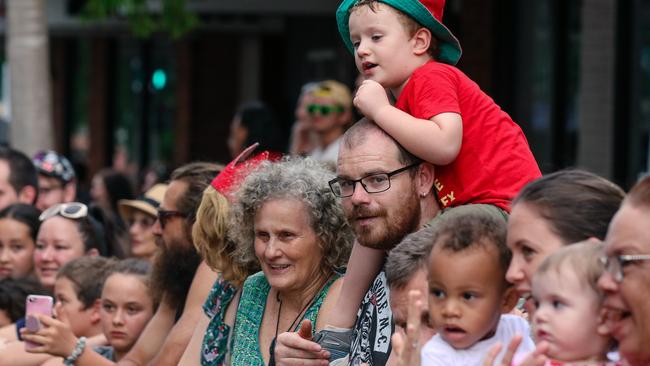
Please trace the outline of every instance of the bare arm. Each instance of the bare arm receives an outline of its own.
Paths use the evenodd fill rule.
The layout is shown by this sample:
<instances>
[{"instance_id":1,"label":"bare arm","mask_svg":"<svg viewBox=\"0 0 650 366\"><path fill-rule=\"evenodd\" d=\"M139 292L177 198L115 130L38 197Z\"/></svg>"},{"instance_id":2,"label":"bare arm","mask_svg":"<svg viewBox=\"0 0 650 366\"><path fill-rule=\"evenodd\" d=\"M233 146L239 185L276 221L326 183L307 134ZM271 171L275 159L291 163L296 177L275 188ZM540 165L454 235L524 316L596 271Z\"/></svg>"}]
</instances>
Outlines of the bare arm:
<instances>
[{"instance_id":1,"label":"bare arm","mask_svg":"<svg viewBox=\"0 0 650 366\"><path fill-rule=\"evenodd\" d=\"M200 356L201 348L204 336L208 326L210 322L210 320L204 313L200 318L194 330L194 332L187 347L184 352L178 364L184 366L196 365L200 365Z\"/></svg>"},{"instance_id":2,"label":"bare arm","mask_svg":"<svg viewBox=\"0 0 650 366\"><path fill-rule=\"evenodd\" d=\"M196 324L203 313L202 306L206 299L218 275L208 267L206 263L202 261L198 268L191 285L182 315L167 337L164 344L151 364L156 366L177 365L190 341Z\"/></svg>"},{"instance_id":3,"label":"bare arm","mask_svg":"<svg viewBox=\"0 0 650 366\"><path fill-rule=\"evenodd\" d=\"M372 120L409 151L420 158L435 165L445 165L451 163L459 153L462 141L462 117L456 113L442 113L434 116L429 120L416 118L407 113L396 108L389 103L385 90L377 82L370 80L365 80L359 88L354 100L354 104L367 117Z\"/></svg>"},{"instance_id":4,"label":"bare arm","mask_svg":"<svg viewBox=\"0 0 650 366\"><path fill-rule=\"evenodd\" d=\"M54 357L45 353L30 353L26 352L24 342L15 341L6 344L3 348L0 349L0 366L30 366L39 365Z\"/></svg>"},{"instance_id":5,"label":"bare arm","mask_svg":"<svg viewBox=\"0 0 650 366\"><path fill-rule=\"evenodd\" d=\"M326 307L321 310L316 329L320 329L326 325L342 328L352 328L356 320L357 312L365 294L380 270L386 255L386 251L364 247L355 241L348 264L346 274L344 278L340 296L336 296L336 305L333 312L328 311Z\"/></svg>"},{"instance_id":6,"label":"bare arm","mask_svg":"<svg viewBox=\"0 0 650 366\"><path fill-rule=\"evenodd\" d=\"M4 340L5 341L16 341L18 340L17 335L16 325L17 324L14 323L10 324L0 328L0 339Z\"/></svg>"}]
</instances>

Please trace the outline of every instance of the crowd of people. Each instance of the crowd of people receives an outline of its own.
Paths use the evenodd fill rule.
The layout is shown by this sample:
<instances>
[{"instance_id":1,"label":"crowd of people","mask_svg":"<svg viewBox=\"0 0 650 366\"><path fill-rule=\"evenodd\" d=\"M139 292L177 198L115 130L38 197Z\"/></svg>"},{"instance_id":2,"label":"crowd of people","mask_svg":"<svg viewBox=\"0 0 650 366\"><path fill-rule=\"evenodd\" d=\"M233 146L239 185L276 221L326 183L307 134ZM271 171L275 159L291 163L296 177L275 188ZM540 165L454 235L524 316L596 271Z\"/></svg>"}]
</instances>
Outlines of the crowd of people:
<instances>
[{"instance_id":1,"label":"crowd of people","mask_svg":"<svg viewBox=\"0 0 650 366\"><path fill-rule=\"evenodd\" d=\"M458 41L442 22L443 0L343 0L336 15L340 33L363 78L354 93L342 83L332 80L307 83L299 96L293 133L283 142L269 108L260 102L243 103L233 118L228 145L233 160L226 165L195 161L174 169L167 181L149 180L144 188L135 191L128 177L108 168L94 175L88 197L78 190L75 171L65 156L47 149L31 158L13 148L0 148L0 365L237 365L487 365L650 365L650 308L645 296L650 287L650 175L640 179L628 193L606 179L581 169L567 169L542 176L523 133L516 123L454 65L462 55ZM52 311L30 312L30 301L50 295L55 300ZM356 112L364 116L354 123Z\"/></svg>"}]
</instances>

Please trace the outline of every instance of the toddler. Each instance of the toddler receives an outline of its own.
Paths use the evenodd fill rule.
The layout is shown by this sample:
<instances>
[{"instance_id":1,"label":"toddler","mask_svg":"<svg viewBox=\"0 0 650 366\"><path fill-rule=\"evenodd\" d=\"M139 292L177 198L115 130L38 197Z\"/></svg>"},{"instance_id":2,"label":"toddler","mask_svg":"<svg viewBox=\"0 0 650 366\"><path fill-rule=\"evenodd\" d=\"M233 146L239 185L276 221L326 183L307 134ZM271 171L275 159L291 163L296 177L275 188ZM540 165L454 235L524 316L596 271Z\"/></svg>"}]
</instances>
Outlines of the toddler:
<instances>
[{"instance_id":1,"label":"toddler","mask_svg":"<svg viewBox=\"0 0 650 366\"><path fill-rule=\"evenodd\" d=\"M619 365L608 360L607 355L612 347L612 338L608 336L604 320L601 314L602 297L597 288L597 282L604 268L599 258L603 250L603 243L586 241L564 247L555 252L544 260L534 275L532 281L532 295L536 308L532 320L535 338L538 344L547 343L548 349L545 354L550 360L546 365ZM515 359L517 364L521 357Z\"/></svg>"},{"instance_id":2,"label":"toddler","mask_svg":"<svg viewBox=\"0 0 650 366\"><path fill-rule=\"evenodd\" d=\"M486 354L497 342L506 343L517 334L525 336L518 350L524 352L532 351L535 347L529 336L530 331L526 320L521 317L507 314L515 305L517 298L514 290L504 278L512 255L505 244L506 225L504 221L484 214L470 213L465 215L451 216L439 221L433 240L433 245L428 264L429 310L432 323L437 333L422 347L421 360L423 366L481 365Z\"/></svg>"},{"instance_id":3,"label":"toddler","mask_svg":"<svg viewBox=\"0 0 650 366\"><path fill-rule=\"evenodd\" d=\"M355 95L354 104L368 118L375 122L409 152L437 167L434 193L441 208L447 209L469 204L475 210L489 210L496 217L505 218L511 200L525 184L542 176L522 131L504 111L471 80L454 66L460 57L461 49L458 41L442 22L445 0L344 0L337 10L338 29L346 45L354 55L356 66L365 79ZM356 244L347 267L356 269L348 274L338 304L337 318L325 322L337 328L348 328L354 323L356 310L366 290L377 273L385 255ZM391 106L386 90L397 101Z\"/></svg>"}]
</instances>

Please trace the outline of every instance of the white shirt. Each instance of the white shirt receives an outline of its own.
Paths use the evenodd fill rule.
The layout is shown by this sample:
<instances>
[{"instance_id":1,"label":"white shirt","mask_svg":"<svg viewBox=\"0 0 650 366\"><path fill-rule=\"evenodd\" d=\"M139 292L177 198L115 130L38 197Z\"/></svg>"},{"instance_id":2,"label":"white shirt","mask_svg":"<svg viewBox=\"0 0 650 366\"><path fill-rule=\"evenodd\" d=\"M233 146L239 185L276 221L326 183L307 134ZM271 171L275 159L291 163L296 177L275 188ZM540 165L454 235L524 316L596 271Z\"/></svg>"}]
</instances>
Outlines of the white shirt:
<instances>
[{"instance_id":1,"label":"white shirt","mask_svg":"<svg viewBox=\"0 0 650 366\"><path fill-rule=\"evenodd\" d=\"M500 342L503 346L501 351L496 360L498 363L504 355L508 345L513 337L518 334L524 337L517 351L517 354L531 352L536 348L530 336L530 328L528 322L520 316L505 314L500 317L500 320L495 335L491 338L480 341L467 349L457 350L445 342L438 333L428 341L421 350L421 366L451 366L455 365L464 366L482 365L487 354L494 345Z\"/></svg>"},{"instance_id":2,"label":"white shirt","mask_svg":"<svg viewBox=\"0 0 650 366\"><path fill-rule=\"evenodd\" d=\"M337 161L340 144L342 140L342 136L341 136L324 148L318 147L308 154L308 156L315 160L335 165Z\"/></svg>"}]
</instances>

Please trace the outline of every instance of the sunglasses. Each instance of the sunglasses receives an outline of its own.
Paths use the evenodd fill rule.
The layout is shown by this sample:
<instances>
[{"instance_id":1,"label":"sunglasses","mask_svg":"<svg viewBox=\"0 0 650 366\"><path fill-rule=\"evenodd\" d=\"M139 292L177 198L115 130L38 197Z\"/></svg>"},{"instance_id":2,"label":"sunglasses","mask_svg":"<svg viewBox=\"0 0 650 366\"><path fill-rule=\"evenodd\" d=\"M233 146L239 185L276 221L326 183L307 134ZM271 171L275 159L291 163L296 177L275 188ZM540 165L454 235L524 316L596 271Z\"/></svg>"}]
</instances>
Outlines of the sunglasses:
<instances>
[{"instance_id":1,"label":"sunglasses","mask_svg":"<svg viewBox=\"0 0 650 366\"><path fill-rule=\"evenodd\" d=\"M44 221L52 217L59 215L66 218L71 219L79 219L88 216L88 208L85 204L78 202L70 202L68 203L63 203L54 205L42 212L39 218L40 221Z\"/></svg>"},{"instance_id":2,"label":"sunglasses","mask_svg":"<svg viewBox=\"0 0 650 366\"><path fill-rule=\"evenodd\" d=\"M176 217L184 217L187 215L186 214L179 211L167 210L163 210L159 209L157 212L157 218L160 223L161 228L164 229L167 223L171 218Z\"/></svg>"},{"instance_id":3,"label":"sunglasses","mask_svg":"<svg viewBox=\"0 0 650 366\"><path fill-rule=\"evenodd\" d=\"M307 106L307 111L310 116L315 116L313 115L319 114L322 116L326 116L332 113L341 113L345 110L342 106L338 105L327 105L315 104L311 104Z\"/></svg>"}]
</instances>

